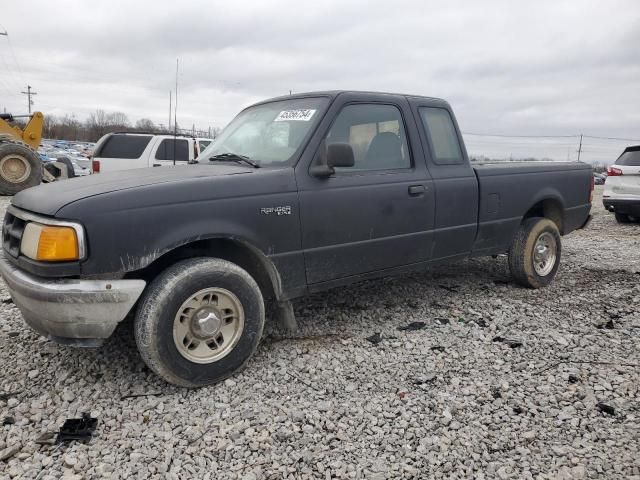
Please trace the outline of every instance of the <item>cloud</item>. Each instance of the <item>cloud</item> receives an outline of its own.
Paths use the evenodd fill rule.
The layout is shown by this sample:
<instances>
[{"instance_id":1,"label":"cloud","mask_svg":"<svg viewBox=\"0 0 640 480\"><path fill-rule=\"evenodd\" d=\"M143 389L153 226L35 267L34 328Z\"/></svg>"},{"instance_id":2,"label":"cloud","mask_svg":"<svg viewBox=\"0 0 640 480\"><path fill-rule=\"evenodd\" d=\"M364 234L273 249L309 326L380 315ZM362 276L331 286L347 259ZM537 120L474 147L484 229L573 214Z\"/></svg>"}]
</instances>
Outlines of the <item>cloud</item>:
<instances>
[{"instance_id":1,"label":"cloud","mask_svg":"<svg viewBox=\"0 0 640 480\"><path fill-rule=\"evenodd\" d=\"M32 1L3 5L2 26L8 30L20 66L16 64L5 40L0 36L0 105L12 111L25 110L25 99L17 92L29 82L37 91L36 106L47 114L73 113L82 118L97 108L123 111L133 120L146 116L161 124L168 120L168 91L174 88L175 59L180 57L179 122L186 126L223 126L239 109L257 100L286 93L324 89L358 89L393 91L442 97L451 102L465 131L516 134L592 134L640 138L640 87L640 5L636 0L511 2L506 0L464 1L402 1L390 2L345 1L185 2L118 1L86 3L75 0L52 2ZM25 2L35 14L25 23Z\"/></svg>"}]
</instances>

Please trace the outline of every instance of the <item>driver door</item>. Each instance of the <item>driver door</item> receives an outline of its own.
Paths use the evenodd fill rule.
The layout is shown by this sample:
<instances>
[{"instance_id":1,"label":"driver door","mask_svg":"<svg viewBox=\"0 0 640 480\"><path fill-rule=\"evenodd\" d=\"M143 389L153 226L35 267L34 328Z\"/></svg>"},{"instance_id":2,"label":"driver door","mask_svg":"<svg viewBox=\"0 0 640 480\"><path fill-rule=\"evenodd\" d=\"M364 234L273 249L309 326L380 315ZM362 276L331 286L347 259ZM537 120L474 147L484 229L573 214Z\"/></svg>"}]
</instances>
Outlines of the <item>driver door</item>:
<instances>
[{"instance_id":1,"label":"driver door","mask_svg":"<svg viewBox=\"0 0 640 480\"><path fill-rule=\"evenodd\" d=\"M433 188L419 148L411 149L417 134L413 125L408 126L404 119L408 112L408 105L398 104L351 103L342 106L320 144L348 143L354 151L355 166L336 168L335 174L327 178L314 177L307 170L298 179L303 248L308 284L312 285L425 261L430 258L434 215Z\"/></svg>"}]
</instances>

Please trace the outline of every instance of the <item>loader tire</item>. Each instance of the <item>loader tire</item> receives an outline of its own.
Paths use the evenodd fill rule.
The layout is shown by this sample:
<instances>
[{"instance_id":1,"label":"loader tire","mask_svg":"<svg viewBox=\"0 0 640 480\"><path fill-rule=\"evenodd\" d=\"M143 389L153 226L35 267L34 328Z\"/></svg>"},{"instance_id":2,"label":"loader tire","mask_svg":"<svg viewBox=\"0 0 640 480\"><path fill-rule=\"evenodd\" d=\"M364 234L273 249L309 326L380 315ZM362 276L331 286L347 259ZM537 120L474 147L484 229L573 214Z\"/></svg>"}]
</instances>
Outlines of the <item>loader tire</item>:
<instances>
[{"instance_id":1,"label":"loader tire","mask_svg":"<svg viewBox=\"0 0 640 480\"><path fill-rule=\"evenodd\" d=\"M26 145L21 143L10 141L0 141L0 195L13 195L27 188L40 184L42 179L42 163L37 153Z\"/></svg>"}]
</instances>

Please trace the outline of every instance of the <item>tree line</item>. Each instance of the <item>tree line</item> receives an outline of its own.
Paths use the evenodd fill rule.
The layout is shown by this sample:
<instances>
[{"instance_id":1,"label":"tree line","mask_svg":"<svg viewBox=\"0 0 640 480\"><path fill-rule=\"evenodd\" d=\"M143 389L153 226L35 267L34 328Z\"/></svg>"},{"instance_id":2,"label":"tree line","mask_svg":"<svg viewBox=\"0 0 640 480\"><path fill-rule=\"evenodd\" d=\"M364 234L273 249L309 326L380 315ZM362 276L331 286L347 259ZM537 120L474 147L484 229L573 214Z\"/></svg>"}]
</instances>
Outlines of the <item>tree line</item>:
<instances>
[{"instance_id":1,"label":"tree line","mask_svg":"<svg viewBox=\"0 0 640 480\"><path fill-rule=\"evenodd\" d=\"M66 114L62 116L48 115L44 116L43 138L90 142L94 142L107 133L120 131L133 132L148 132L169 134L173 132L173 128L169 129L163 125L157 125L151 120L147 118L142 118L132 124L126 114L122 112L109 112L99 109L89 115L87 119L82 122L73 115ZM201 130L177 128L178 133L189 134L199 137L215 138L220 132L220 128L211 128L207 130Z\"/></svg>"}]
</instances>

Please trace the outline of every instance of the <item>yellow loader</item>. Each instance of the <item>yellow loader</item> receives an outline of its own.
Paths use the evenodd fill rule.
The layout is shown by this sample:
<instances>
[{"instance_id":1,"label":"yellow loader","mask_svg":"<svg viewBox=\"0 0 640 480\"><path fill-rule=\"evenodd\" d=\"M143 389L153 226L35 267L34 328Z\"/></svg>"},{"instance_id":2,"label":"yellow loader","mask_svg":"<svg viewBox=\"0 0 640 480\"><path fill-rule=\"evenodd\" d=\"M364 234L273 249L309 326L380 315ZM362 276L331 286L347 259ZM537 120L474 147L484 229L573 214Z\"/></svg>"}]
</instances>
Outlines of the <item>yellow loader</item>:
<instances>
[{"instance_id":1,"label":"yellow loader","mask_svg":"<svg viewBox=\"0 0 640 480\"><path fill-rule=\"evenodd\" d=\"M17 116L6 113L0 113L0 195L12 195L32 186L38 185L42 182L50 182L74 176L73 167L69 159L62 159L44 164L37 152L42 136L44 117L41 112L35 112L31 115ZM26 117L30 119L24 128L13 124L14 120L21 117Z\"/></svg>"}]
</instances>

